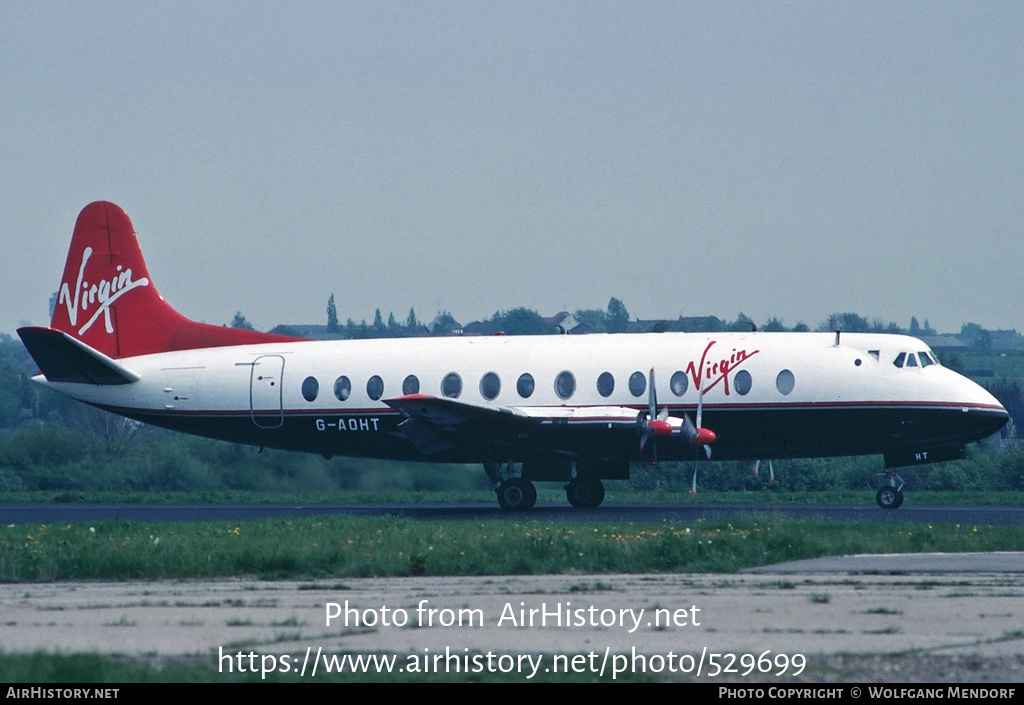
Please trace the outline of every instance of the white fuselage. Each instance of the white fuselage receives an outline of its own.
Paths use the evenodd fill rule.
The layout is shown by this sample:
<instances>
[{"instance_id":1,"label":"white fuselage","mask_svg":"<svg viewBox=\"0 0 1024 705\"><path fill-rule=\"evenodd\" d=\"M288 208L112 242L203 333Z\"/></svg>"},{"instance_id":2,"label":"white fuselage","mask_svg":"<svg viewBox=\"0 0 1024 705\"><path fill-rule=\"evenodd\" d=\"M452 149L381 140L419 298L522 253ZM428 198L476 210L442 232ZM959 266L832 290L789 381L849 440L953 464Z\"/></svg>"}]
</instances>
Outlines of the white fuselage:
<instances>
[{"instance_id":1,"label":"white fuselage","mask_svg":"<svg viewBox=\"0 0 1024 705\"><path fill-rule=\"evenodd\" d=\"M416 458L417 454L394 431L402 418L387 402L408 392L453 399L473 407L506 409L518 415L583 424L593 433L596 419L620 426L648 407L650 370L654 370L657 404L675 417L695 413L702 395L704 425L717 432L717 457L772 457L866 453L921 444L960 444L998 430L1007 413L985 389L939 364L922 341L900 335L840 334L828 333L751 333L459 337L296 342L224 347L144 355L118 361L141 378L136 383L114 386L49 383L60 392L125 415L199 434L262 445L342 455ZM577 457L587 454L593 435L576 448L570 434L554 451ZM476 449L446 454L448 460L484 460ZM532 393L524 397L517 383L525 373L533 377ZM893 364L902 353L915 355L915 366ZM455 386L450 374L457 374L461 389L452 397ZM862 429L838 428L851 423L864 425ZM418 385L402 389L412 375ZM632 443L622 454L636 455Z\"/></svg>"}]
</instances>

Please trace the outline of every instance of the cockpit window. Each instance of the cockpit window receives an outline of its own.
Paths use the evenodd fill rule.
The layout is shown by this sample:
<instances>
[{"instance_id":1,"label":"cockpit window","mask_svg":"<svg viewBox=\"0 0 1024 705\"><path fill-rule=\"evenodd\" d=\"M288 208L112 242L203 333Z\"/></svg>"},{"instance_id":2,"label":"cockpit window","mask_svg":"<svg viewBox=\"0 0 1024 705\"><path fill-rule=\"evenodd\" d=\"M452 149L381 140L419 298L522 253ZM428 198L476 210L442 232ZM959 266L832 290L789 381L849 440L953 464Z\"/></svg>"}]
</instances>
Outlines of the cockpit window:
<instances>
[{"instance_id":1,"label":"cockpit window","mask_svg":"<svg viewBox=\"0 0 1024 705\"><path fill-rule=\"evenodd\" d=\"M910 368L925 367L939 364L929 351L920 351L916 353L905 351L898 354L893 363L898 368ZM920 358L920 365L918 361Z\"/></svg>"}]
</instances>

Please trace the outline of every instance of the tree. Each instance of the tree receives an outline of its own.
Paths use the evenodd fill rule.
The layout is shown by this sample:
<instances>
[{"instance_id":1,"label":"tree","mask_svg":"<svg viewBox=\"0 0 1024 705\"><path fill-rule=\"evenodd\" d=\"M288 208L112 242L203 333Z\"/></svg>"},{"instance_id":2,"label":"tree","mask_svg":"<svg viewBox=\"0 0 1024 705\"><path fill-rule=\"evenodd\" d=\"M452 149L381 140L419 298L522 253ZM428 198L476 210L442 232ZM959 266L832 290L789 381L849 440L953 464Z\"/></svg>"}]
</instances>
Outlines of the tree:
<instances>
[{"instance_id":1,"label":"tree","mask_svg":"<svg viewBox=\"0 0 1024 705\"><path fill-rule=\"evenodd\" d=\"M461 328L461 326L448 311L444 311L438 313L430 327L432 335L450 335L456 330Z\"/></svg>"},{"instance_id":2,"label":"tree","mask_svg":"<svg viewBox=\"0 0 1024 705\"><path fill-rule=\"evenodd\" d=\"M337 333L339 330L339 325L334 294L332 293L329 298L327 306L327 325L329 333Z\"/></svg>"},{"instance_id":3,"label":"tree","mask_svg":"<svg viewBox=\"0 0 1024 705\"><path fill-rule=\"evenodd\" d=\"M380 309L379 308L375 310L375 314L373 324L373 330L377 333L383 332L385 329L385 327Z\"/></svg>"},{"instance_id":4,"label":"tree","mask_svg":"<svg viewBox=\"0 0 1024 705\"><path fill-rule=\"evenodd\" d=\"M533 335L548 334L552 332L552 327L546 323L537 311L523 307L493 314L492 320L502 332L509 335Z\"/></svg>"},{"instance_id":5,"label":"tree","mask_svg":"<svg viewBox=\"0 0 1024 705\"><path fill-rule=\"evenodd\" d=\"M415 312L413 307L411 307L408 315L406 321L406 326L409 328L415 328L419 326L416 316Z\"/></svg>"},{"instance_id":6,"label":"tree","mask_svg":"<svg viewBox=\"0 0 1024 705\"><path fill-rule=\"evenodd\" d=\"M962 327L960 337L962 341L979 352L984 354L991 348L991 336L990 332L977 323L965 323Z\"/></svg>"},{"instance_id":7,"label":"tree","mask_svg":"<svg viewBox=\"0 0 1024 705\"><path fill-rule=\"evenodd\" d=\"M295 338L304 338L304 333L302 331L287 325L282 324L274 327L268 332L278 335L282 335Z\"/></svg>"},{"instance_id":8,"label":"tree","mask_svg":"<svg viewBox=\"0 0 1024 705\"><path fill-rule=\"evenodd\" d=\"M607 311L607 326L608 332L615 333L625 332L628 326L629 320L629 315L627 310L622 301L612 296L608 304Z\"/></svg>"},{"instance_id":9,"label":"tree","mask_svg":"<svg viewBox=\"0 0 1024 705\"><path fill-rule=\"evenodd\" d=\"M229 327L240 329L249 330L255 330L252 324L249 323L245 317L240 311L237 311Z\"/></svg>"},{"instance_id":10,"label":"tree","mask_svg":"<svg viewBox=\"0 0 1024 705\"><path fill-rule=\"evenodd\" d=\"M727 326L727 331L746 332L757 330L753 320L740 311L735 321Z\"/></svg>"},{"instance_id":11,"label":"tree","mask_svg":"<svg viewBox=\"0 0 1024 705\"><path fill-rule=\"evenodd\" d=\"M872 327L867 319L851 312L845 313L837 313L830 315L829 319L819 327L819 330L825 332L833 331L854 332L871 332Z\"/></svg>"},{"instance_id":12,"label":"tree","mask_svg":"<svg viewBox=\"0 0 1024 705\"><path fill-rule=\"evenodd\" d=\"M607 332L607 315L606 311L599 309L580 309L573 314L578 322L589 327L592 332Z\"/></svg>"},{"instance_id":13,"label":"tree","mask_svg":"<svg viewBox=\"0 0 1024 705\"><path fill-rule=\"evenodd\" d=\"M784 332L787 330L780 319L773 316L759 329L766 332Z\"/></svg>"},{"instance_id":14,"label":"tree","mask_svg":"<svg viewBox=\"0 0 1024 705\"><path fill-rule=\"evenodd\" d=\"M350 317L347 321L345 328L345 334L348 338L357 339L363 339L372 337L370 328L364 318L358 325Z\"/></svg>"}]
</instances>

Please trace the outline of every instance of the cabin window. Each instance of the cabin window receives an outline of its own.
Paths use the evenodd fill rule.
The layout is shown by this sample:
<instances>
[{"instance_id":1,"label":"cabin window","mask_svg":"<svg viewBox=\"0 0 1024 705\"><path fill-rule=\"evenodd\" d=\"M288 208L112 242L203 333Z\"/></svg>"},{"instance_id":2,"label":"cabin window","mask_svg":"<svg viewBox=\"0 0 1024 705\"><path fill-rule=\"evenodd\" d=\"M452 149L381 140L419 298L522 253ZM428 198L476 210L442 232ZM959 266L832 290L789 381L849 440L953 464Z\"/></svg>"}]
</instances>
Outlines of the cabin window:
<instances>
[{"instance_id":1,"label":"cabin window","mask_svg":"<svg viewBox=\"0 0 1024 705\"><path fill-rule=\"evenodd\" d=\"M301 386L301 392L304 399L309 402L313 402L317 398L319 391L319 383L315 377L310 376L304 379Z\"/></svg>"},{"instance_id":2,"label":"cabin window","mask_svg":"<svg viewBox=\"0 0 1024 705\"><path fill-rule=\"evenodd\" d=\"M688 378L684 371L676 371L672 376L670 382L670 388L674 395L679 396L683 396L686 392L688 388Z\"/></svg>"},{"instance_id":3,"label":"cabin window","mask_svg":"<svg viewBox=\"0 0 1024 705\"><path fill-rule=\"evenodd\" d=\"M917 357L914 353L910 353L907 355L907 359L906 366L909 367L918 367Z\"/></svg>"},{"instance_id":4,"label":"cabin window","mask_svg":"<svg viewBox=\"0 0 1024 705\"><path fill-rule=\"evenodd\" d=\"M523 398L529 398L533 394L535 387L535 381L532 375L528 373L524 373L518 378L516 387L518 394Z\"/></svg>"},{"instance_id":5,"label":"cabin window","mask_svg":"<svg viewBox=\"0 0 1024 705\"><path fill-rule=\"evenodd\" d=\"M500 379L496 373L488 372L480 379L480 392L483 397L488 400L493 400L498 396L501 386Z\"/></svg>"},{"instance_id":6,"label":"cabin window","mask_svg":"<svg viewBox=\"0 0 1024 705\"><path fill-rule=\"evenodd\" d=\"M418 378L414 375L408 375L404 380L402 386L402 391L404 395L413 395L419 393L420 385Z\"/></svg>"},{"instance_id":7,"label":"cabin window","mask_svg":"<svg viewBox=\"0 0 1024 705\"><path fill-rule=\"evenodd\" d=\"M381 377L377 375L375 375L368 380L366 388L367 394L369 398L376 401L382 397L384 389L384 383Z\"/></svg>"},{"instance_id":8,"label":"cabin window","mask_svg":"<svg viewBox=\"0 0 1024 705\"><path fill-rule=\"evenodd\" d=\"M339 401L346 401L349 397L351 393L351 382L347 376L340 376L336 381L334 387L334 394Z\"/></svg>"},{"instance_id":9,"label":"cabin window","mask_svg":"<svg viewBox=\"0 0 1024 705\"><path fill-rule=\"evenodd\" d=\"M905 363L907 354L905 352L901 352L894 361L894 365L898 368L903 368Z\"/></svg>"},{"instance_id":10,"label":"cabin window","mask_svg":"<svg viewBox=\"0 0 1024 705\"><path fill-rule=\"evenodd\" d=\"M451 372L443 378L441 386L441 392L443 396L454 399L460 396L462 389L462 382L461 378L457 373Z\"/></svg>"},{"instance_id":11,"label":"cabin window","mask_svg":"<svg viewBox=\"0 0 1024 705\"><path fill-rule=\"evenodd\" d=\"M742 370L737 372L734 378L733 387L738 394L745 395L751 391L752 385L752 378L750 374L747 370Z\"/></svg>"},{"instance_id":12,"label":"cabin window","mask_svg":"<svg viewBox=\"0 0 1024 705\"><path fill-rule=\"evenodd\" d=\"M613 393L615 384L613 375L609 372L605 371L597 378L597 390L602 397L608 397Z\"/></svg>"},{"instance_id":13,"label":"cabin window","mask_svg":"<svg viewBox=\"0 0 1024 705\"><path fill-rule=\"evenodd\" d=\"M793 391L795 384L795 379L793 373L787 369L783 369L778 375L776 381L776 385L779 392L784 395L788 395Z\"/></svg>"},{"instance_id":14,"label":"cabin window","mask_svg":"<svg viewBox=\"0 0 1024 705\"><path fill-rule=\"evenodd\" d=\"M636 371L630 377L628 383L629 390L632 395L636 397L642 396L646 390L646 377L642 372Z\"/></svg>"},{"instance_id":15,"label":"cabin window","mask_svg":"<svg viewBox=\"0 0 1024 705\"><path fill-rule=\"evenodd\" d=\"M562 399L569 399L574 393L576 384L575 379L572 373L568 371L563 371L556 376L555 385L555 390L557 395Z\"/></svg>"},{"instance_id":16,"label":"cabin window","mask_svg":"<svg viewBox=\"0 0 1024 705\"><path fill-rule=\"evenodd\" d=\"M924 351L920 351L918 354L921 362L921 367L926 367L937 363L935 361L928 352Z\"/></svg>"}]
</instances>

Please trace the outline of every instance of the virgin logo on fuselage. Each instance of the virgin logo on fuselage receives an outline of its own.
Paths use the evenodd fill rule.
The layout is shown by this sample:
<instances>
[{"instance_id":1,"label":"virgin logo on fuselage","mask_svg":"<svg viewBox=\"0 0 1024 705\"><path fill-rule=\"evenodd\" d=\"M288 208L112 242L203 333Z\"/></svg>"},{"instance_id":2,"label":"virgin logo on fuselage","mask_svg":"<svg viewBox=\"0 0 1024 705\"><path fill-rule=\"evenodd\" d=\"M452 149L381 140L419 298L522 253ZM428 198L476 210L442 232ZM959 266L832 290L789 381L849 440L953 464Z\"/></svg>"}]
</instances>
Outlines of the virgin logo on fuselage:
<instances>
[{"instance_id":1,"label":"virgin logo on fuselage","mask_svg":"<svg viewBox=\"0 0 1024 705\"><path fill-rule=\"evenodd\" d=\"M91 328L102 313L104 316L106 333L114 333L109 307L124 294L136 288L147 286L150 281L145 277L133 281L131 268L124 269L119 264L116 269L117 273L108 280L104 279L97 283L90 284L85 278L86 266L93 252L91 246L84 249L73 298L68 282L62 282L59 294L58 305L65 304L72 327L77 325L79 312L86 314L94 305L98 305L90 317L78 331L80 336Z\"/></svg>"},{"instance_id":2,"label":"virgin logo on fuselage","mask_svg":"<svg viewBox=\"0 0 1024 705\"><path fill-rule=\"evenodd\" d=\"M724 395L730 395L728 374L748 359L759 352L759 350L751 351L733 349L729 357L718 360L708 360L708 354L717 341L712 340L705 348L698 368L692 360L687 366L686 371L691 377L698 391L707 392L719 383L723 381Z\"/></svg>"}]
</instances>

